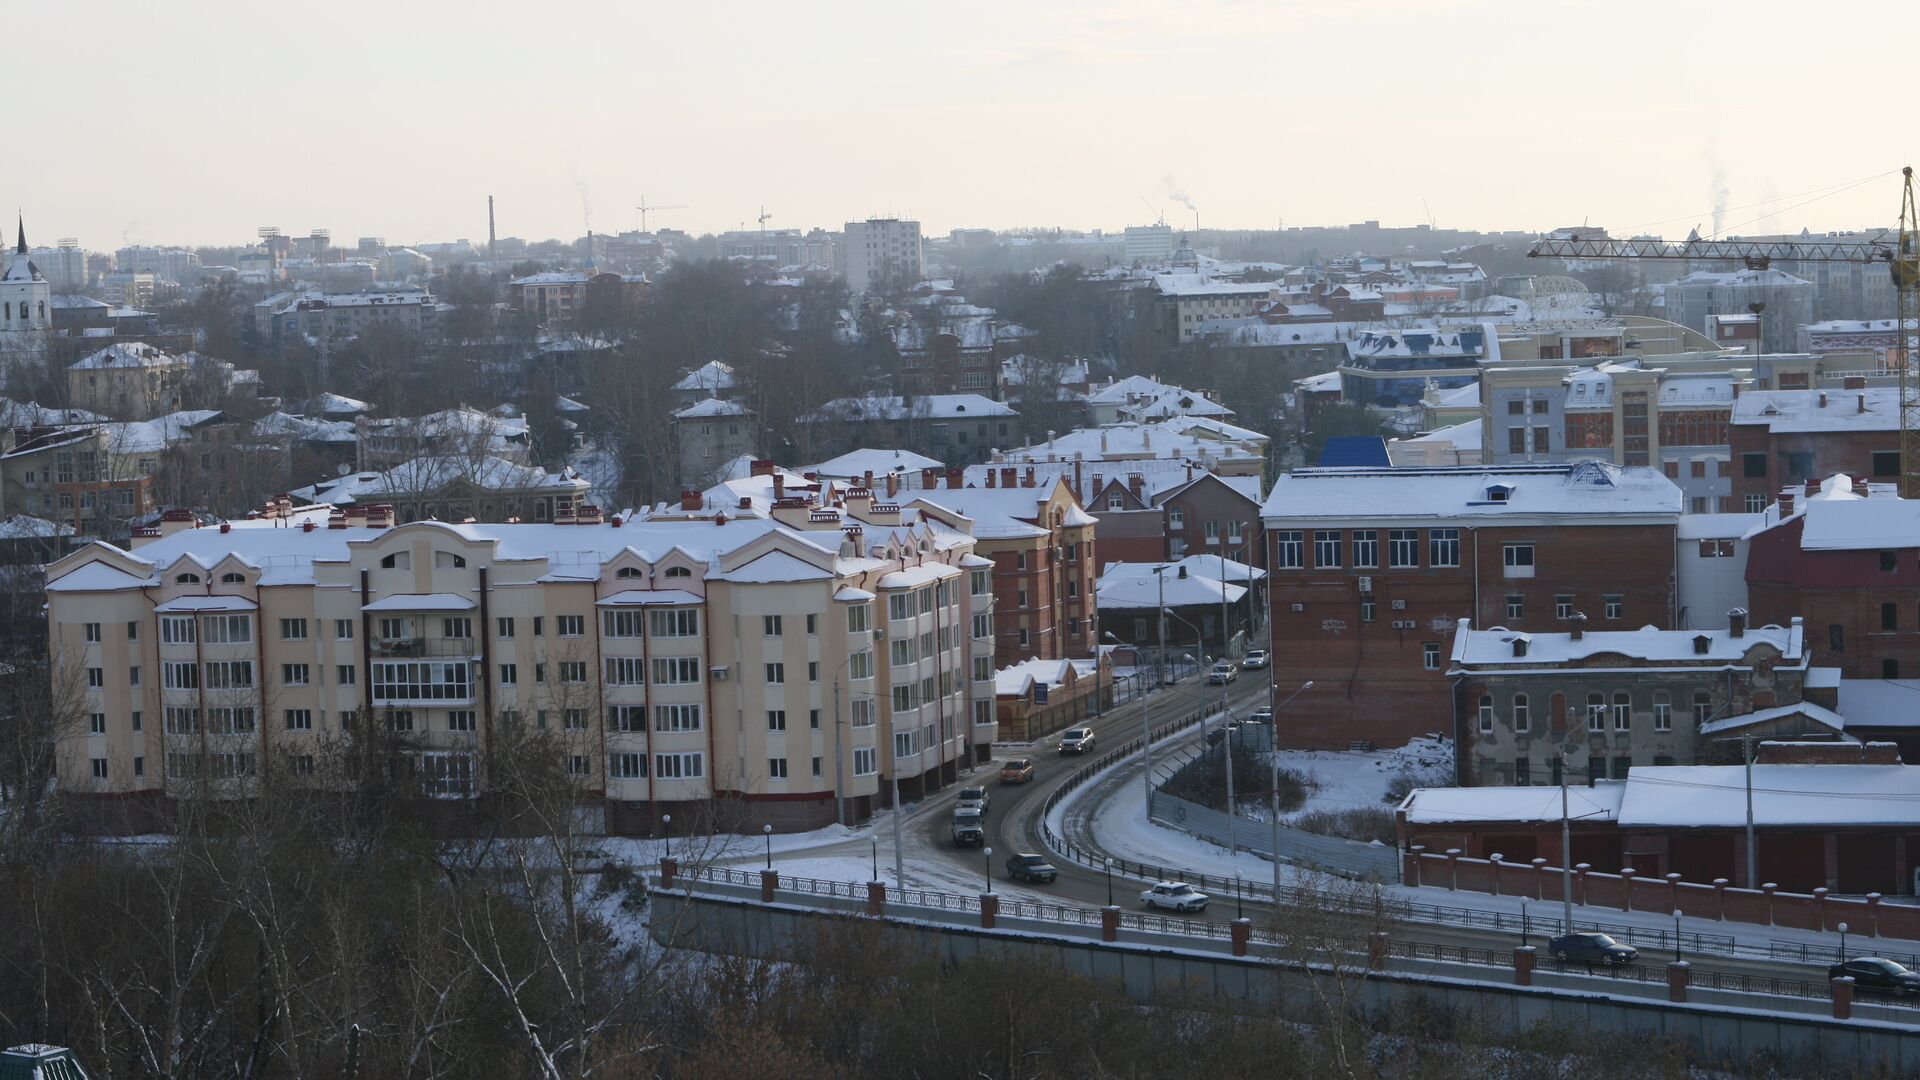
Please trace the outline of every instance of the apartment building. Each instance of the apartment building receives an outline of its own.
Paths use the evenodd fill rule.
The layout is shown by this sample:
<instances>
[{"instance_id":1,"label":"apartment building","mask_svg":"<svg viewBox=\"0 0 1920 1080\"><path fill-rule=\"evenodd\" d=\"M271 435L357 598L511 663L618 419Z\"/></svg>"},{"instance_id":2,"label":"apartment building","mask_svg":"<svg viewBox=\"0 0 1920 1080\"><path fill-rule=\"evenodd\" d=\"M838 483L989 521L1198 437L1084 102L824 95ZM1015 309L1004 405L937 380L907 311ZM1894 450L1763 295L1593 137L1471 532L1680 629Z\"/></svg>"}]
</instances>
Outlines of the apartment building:
<instances>
[{"instance_id":1,"label":"apartment building","mask_svg":"<svg viewBox=\"0 0 1920 1080\"><path fill-rule=\"evenodd\" d=\"M857 295L906 289L924 277L924 244L919 221L872 217L864 221L846 223L843 242L835 250L836 256L844 260L844 271L849 289Z\"/></svg>"},{"instance_id":2,"label":"apartment building","mask_svg":"<svg viewBox=\"0 0 1920 1080\"><path fill-rule=\"evenodd\" d=\"M1752 730L1769 738L1836 738L1842 725L1834 711L1802 700L1809 658L1801 622L1748 628L1746 611L1734 609L1721 630L1627 629L1587 633L1585 616L1576 615L1565 632L1529 633L1500 626L1477 630L1464 619L1455 632L1446 676L1454 681L1453 710L1458 782L1464 785L1582 784L1599 779L1623 780L1637 767L1706 764L1729 757L1725 748L1716 754L1714 739Z\"/></svg>"},{"instance_id":3,"label":"apartment building","mask_svg":"<svg viewBox=\"0 0 1920 1080\"><path fill-rule=\"evenodd\" d=\"M1852 377L1841 388L1759 391L1745 394L1735 403L1730 422L1732 459L1737 465L1733 481L1734 505L1746 513L1763 511L1779 490L1838 474L1894 482L1900 475L1900 391L1894 387L1868 387L1863 377Z\"/></svg>"},{"instance_id":4,"label":"apartment building","mask_svg":"<svg viewBox=\"0 0 1920 1080\"><path fill-rule=\"evenodd\" d=\"M1535 632L1562 626L1582 612L1601 628L1672 627L1676 533L1682 503L1678 488L1656 470L1589 462L1569 465L1441 468L1360 467L1300 469L1278 478L1263 505L1275 680L1282 687L1313 679L1316 687L1293 702L1284 721L1303 744L1344 747L1358 740L1391 746L1449 726L1451 695L1445 673L1447 645L1460 620Z\"/></svg>"},{"instance_id":5,"label":"apartment building","mask_svg":"<svg viewBox=\"0 0 1920 1080\"><path fill-rule=\"evenodd\" d=\"M264 314L274 343L306 340L325 350L336 343L349 341L375 326L422 338L430 344L437 340L439 305L433 296L424 289L394 292L350 293L306 292L283 297ZM256 320L264 316L256 308Z\"/></svg>"},{"instance_id":6,"label":"apartment building","mask_svg":"<svg viewBox=\"0 0 1920 1080\"><path fill-rule=\"evenodd\" d=\"M915 798L986 759L996 732L990 637L990 568L966 533L872 505L849 499L860 515L801 505L754 516L548 524L393 524L383 509L352 525L343 510L202 527L170 520L138 537L131 552L95 543L48 567L49 624L55 669L80 672L76 727L59 742L58 784L108 817L126 808L196 794L230 798L361 783L375 771L449 803L483 799L495 783L489 752L533 735L562 757L572 793L616 834L650 833L671 813L673 831L801 829L864 818L899 792Z\"/></svg>"}]
</instances>

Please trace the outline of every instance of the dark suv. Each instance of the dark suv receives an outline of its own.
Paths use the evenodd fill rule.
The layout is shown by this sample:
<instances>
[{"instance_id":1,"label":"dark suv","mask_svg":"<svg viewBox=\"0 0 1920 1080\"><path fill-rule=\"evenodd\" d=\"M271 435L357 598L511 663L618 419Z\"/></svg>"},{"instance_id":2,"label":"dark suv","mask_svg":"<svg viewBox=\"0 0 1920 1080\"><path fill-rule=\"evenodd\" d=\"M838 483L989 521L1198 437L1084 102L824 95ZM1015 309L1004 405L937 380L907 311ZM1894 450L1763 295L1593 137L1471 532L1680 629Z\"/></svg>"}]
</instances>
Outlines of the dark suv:
<instances>
[{"instance_id":1,"label":"dark suv","mask_svg":"<svg viewBox=\"0 0 1920 1080\"><path fill-rule=\"evenodd\" d=\"M1920 995L1920 975L1891 960L1875 957L1862 957L1831 966L1829 972L1829 979L1845 976L1853 978L1858 989L1903 995Z\"/></svg>"}]
</instances>

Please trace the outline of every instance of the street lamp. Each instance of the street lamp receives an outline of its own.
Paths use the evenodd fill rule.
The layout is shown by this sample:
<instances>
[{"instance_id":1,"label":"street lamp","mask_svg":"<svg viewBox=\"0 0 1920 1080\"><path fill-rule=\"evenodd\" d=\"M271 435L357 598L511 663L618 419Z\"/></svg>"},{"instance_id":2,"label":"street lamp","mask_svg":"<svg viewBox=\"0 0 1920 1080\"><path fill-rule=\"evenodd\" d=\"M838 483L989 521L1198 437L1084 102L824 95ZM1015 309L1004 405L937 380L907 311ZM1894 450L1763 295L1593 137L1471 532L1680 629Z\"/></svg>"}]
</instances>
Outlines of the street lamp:
<instances>
[{"instance_id":1,"label":"street lamp","mask_svg":"<svg viewBox=\"0 0 1920 1080\"><path fill-rule=\"evenodd\" d=\"M1522 929L1523 936L1521 945L1526 946L1530 945L1530 938L1528 916L1527 901L1523 898L1520 903L1523 924Z\"/></svg>"},{"instance_id":2,"label":"street lamp","mask_svg":"<svg viewBox=\"0 0 1920 1080\"><path fill-rule=\"evenodd\" d=\"M1244 918L1243 884L1241 872L1236 869L1235 874L1236 918Z\"/></svg>"},{"instance_id":3,"label":"street lamp","mask_svg":"<svg viewBox=\"0 0 1920 1080\"><path fill-rule=\"evenodd\" d=\"M772 870L772 860L771 839L772 827L770 823L763 824L763 831L766 841L766 869Z\"/></svg>"},{"instance_id":4,"label":"street lamp","mask_svg":"<svg viewBox=\"0 0 1920 1080\"><path fill-rule=\"evenodd\" d=\"M1845 963L1846 959L1846 947L1845 943L1848 930L1848 923L1842 922L1837 925L1840 936L1840 941L1838 962Z\"/></svg>"},{"instance_id":5,"label":"street lamp","mask_svg":"<svg viewBox=\"0 0 1920 1080\"><path fill-rule=\"evenodd\" d=\"M1152 733L1150 720L1151 708L1151 695L1141 695L1142 734L1143 779L1146 791L1147 803L1150 813L1153 784L1151 741ZM1140 649L1137 644L1128 645L1109 630L1102 636L1118 645L1127 645L1134 650L1136 666L1138 662Z\"/></svg>"},{"instance_id":6,"label":"street lamp","mask_svg":"<svg viewBox=\"0 0 1920 1080\"><path fill-rule=\"evenodd\" d=\"M1308 680L1274 708L1270 724L1271 731L1269 752L1270 770L1270 815L1273 864L1273 891L1275 908L1277 914L1280 895L1281 878L1280 845L1280 809L1278 779L1278 728L1280 711L1296 697L1314 685L1313 680Z\"/></svg>"},{"instance_id":7,"label":"street lamp","mask_svg":"<svg viewBox=\"0 0 1920 1080\"><path fill-rule=\"evenodd\" d=\"M872 851L872 881L879 881L878 874L877 847L877 837L870 839Z\"/></svg>"},{"instance_id":8,"label":"street lamp","mask_svg":"<svg viewBox=\"0 0 1920 1080\"><path fill-rule=\"evenodd\" d=\"M1673 913L1675 921L1675 963L1682 962L1681 924L1682 910L1676 907Z\"/></svg>"},{"instance_id":9,"label":"street lamp","mask_svg":"<svg viewBox=\"0 0 1920 1080\"><path fill-rule=\"evenodd\" d=\"M662 814L663 832L666 848L666 856L671 859L671 828L672 814Z\"/></svg>"},{"instance_id":10,"label":"street lamp","mask_svg":"<svg viewBox=\"0 0 1920 1080\"><path fill-rule=\"evenodd\" d=\"M1110 907L1114 906L1113 890L1112 885L1112 859L1108 857L1104 859L1104 864L1106 876L1107 898L1107 906Z\"/></svg>"},{"instance_id":11,"label":"street lamp","mask_svg":"<svg viewBox=\"0 0 1920 1080\"><path fill-rule=\"evenodd\" d=\"M985 893L992 894L993 890L991 870L991 859L993 850L991 846L983 847L983 864L985 887Z\"/></svg>"}]
</instances>

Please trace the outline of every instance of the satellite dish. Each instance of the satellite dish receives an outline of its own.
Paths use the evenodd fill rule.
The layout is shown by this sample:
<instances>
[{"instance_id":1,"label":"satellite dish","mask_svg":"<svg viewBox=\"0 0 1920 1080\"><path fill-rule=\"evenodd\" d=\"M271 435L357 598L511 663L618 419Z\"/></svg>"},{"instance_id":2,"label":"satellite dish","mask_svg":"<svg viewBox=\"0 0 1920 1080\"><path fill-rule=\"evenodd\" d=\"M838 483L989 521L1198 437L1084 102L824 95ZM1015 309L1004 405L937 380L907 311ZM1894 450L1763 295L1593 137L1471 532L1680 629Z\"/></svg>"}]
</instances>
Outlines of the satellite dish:
<instances>
[{"instance_id":1,"label":"satellite dish","mask_svg":"<svg viewBox=\"0 0 1920 1080\"><path fill-rule=\"evenodd\" d=\"M347 463L343 462L337 466L336 475L344 477L352 471L351 465Z\"/></svg>"}]
</instances>

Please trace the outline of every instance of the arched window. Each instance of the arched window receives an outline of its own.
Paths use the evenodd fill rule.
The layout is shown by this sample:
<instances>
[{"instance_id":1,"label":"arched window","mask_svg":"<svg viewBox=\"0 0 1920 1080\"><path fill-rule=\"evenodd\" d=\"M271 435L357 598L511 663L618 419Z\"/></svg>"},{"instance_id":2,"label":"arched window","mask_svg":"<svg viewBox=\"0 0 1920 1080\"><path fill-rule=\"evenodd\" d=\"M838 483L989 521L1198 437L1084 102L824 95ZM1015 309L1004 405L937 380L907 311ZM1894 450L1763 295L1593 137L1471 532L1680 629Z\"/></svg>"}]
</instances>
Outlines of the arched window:
<instances>
[{"instance_id":1,"label":"arched window","mask_svg":"<svg viewBox=\"0 0 1920 1080\"><path fill-rule=\"evenodd\" d=\"M245 578L242 574L235 572L229 572L222 575L221 582L231 584L245 584Z\"/></svg>"},{"instance_id":2,"label":"arched window","mask_svg":"<svg viewBox=\"0 0 1920 1080\"><path fill-rule=\"evenodd\" d=\"M645 577L644 571L634 567L622 567L616 573L616 578L621 579L637 579Z\"/></svg>"},{"instance_id":3,"label":"arched window","mask_svg":"<svg viewBox=\"0 0 1920 1080\"><path fill-rule=\"evenodd\" d=\"M672 567L667 570L665 576L670 579L677 578L689 578L693 576L691 570L685 567Z\"/></svg>"},{"instance_id":4,"label":"arched window","mask_svg":"<svg viewBox=\"0 0 1920 1080\"><path fill-rule=\"evenodd\" d=\"M406 570L410 568L410 553L402 551L393 553L385 557L381 561L382 568Z\"/></svg>"},{"instance_id":5,"label":"arched window","mask_svg":"<svg viewBox=\"0 0 1920 1080\"><path fill-rule=\"evenodd\" d=\"M450 552L436 551L435 556L435 566L441 568L463 568L467 565L464 557Z\"/></svg>"},{"instance_id":6,"label":"arched window","mask_svg":"<svg viewBox=\"0 0 1920 1080\"><path fill-rule=\"evenodd\" d=\"M192 573L180 573L175 579L177 584L196 584L200 583L202 579L199 575Z\"/></svg>"}]
</instances>

